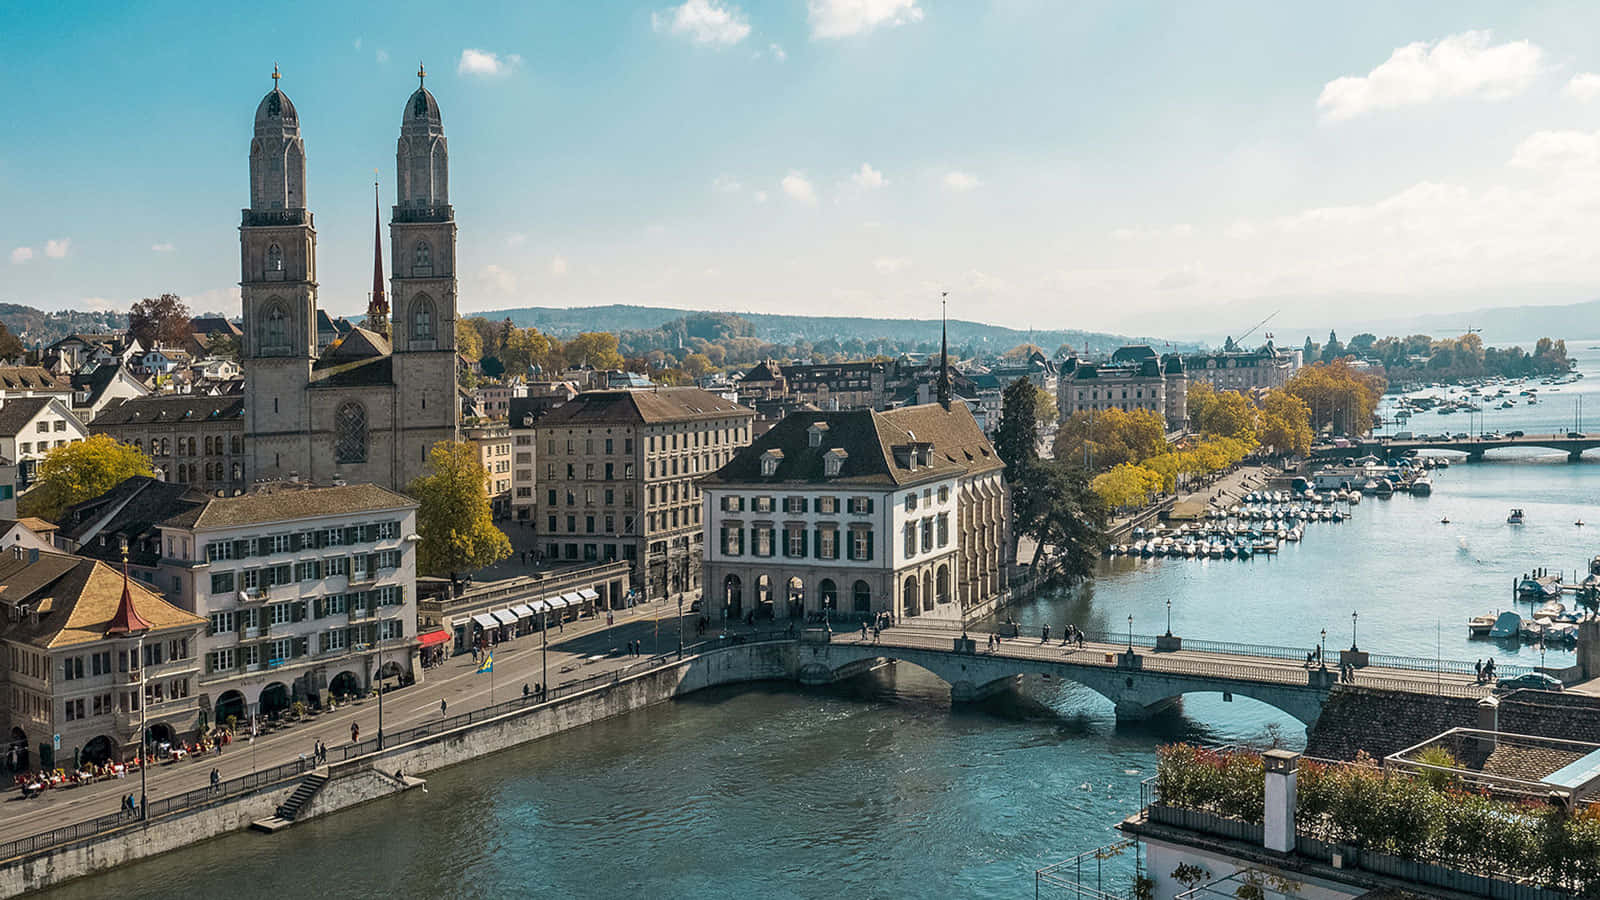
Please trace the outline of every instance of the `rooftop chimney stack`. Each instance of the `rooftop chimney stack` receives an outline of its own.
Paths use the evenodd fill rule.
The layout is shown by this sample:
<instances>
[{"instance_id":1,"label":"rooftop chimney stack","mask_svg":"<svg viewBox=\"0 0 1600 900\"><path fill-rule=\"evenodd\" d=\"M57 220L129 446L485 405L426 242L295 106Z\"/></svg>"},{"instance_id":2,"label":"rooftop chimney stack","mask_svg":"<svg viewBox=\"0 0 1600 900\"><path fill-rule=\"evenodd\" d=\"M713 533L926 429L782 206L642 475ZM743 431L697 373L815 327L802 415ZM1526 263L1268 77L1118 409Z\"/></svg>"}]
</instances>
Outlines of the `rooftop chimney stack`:
<instances>
[{"instance_id":1,"label":"rooftop chimney stack","mask_svg":"<svg viewBox=\"0 0 1600 900\"><path fill-rule=\"evenodd\" d=\"M1292 853L1296 846L1297 765L1302 754L1274 748L1263 753L1265 772L1264 845L1267 850L1282 853Z\"/></svg>"}]
</instances>

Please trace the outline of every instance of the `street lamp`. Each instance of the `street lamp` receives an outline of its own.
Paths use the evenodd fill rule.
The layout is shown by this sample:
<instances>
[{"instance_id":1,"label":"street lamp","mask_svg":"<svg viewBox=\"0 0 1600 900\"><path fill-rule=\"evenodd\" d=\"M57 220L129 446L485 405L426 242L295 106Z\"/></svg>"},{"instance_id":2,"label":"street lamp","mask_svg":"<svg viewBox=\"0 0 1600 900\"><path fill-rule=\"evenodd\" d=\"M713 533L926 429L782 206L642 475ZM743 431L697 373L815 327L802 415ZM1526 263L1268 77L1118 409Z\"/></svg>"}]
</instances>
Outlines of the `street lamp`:
<instances>
[{"instance_id":1,"label":"street lamp","mask_svg":"<svg viewBox=\"0 0 1600 900\"><path fill-rule=\"evenodd\" d=\"M1325 667L1325 654L1326 630L1324 627L1320 633L1318 656L1319 659Z\"/></svg>"},{"instance_id":2,"label":"street lamp","mask_svg":"<svg viewBox=\"0 0 1600 900\"><path fill-rule=\"evenodd\" d=\"M1356 627L1358 616L1358 612L1352 611L1352 651L1357 651L1358 647L1356 639Z\"/></svg>"},{"instance_id":3,"label":"street lamp","mask_svg":"<svg viewBox=\"0 0 1600 900\"><path fill-rule=\"evenodd\" d=\"M684 627L683 620L683 594L680 592L677 599L678 615L677 631L678 637L678 658L681 660L683 656L683 631Z\"/></svg>"},{"instance_id":4,"label":"street lamp","mask_svg":"<svg viewBox=\"0 0 1600 900\"><path fill-rule=\"evenodd\" d=\"M1171 611L1172 603L1170 598L1166 600L1167 622L1166 636L1170 637L1172 636L1171 625Z\"/></svg>"},{"instance_id":5,"label":"street lamp","mask_svg":"<svg viewBox=\"0 0 1600 900\"><path fill-rule=\"evenodd\" d=\"M1133 638L1132 634L1133 622L1133 617L1130 613L1128 617L1128 649L1131 655L1133 651Z\"/></svg>"}]
</instances>

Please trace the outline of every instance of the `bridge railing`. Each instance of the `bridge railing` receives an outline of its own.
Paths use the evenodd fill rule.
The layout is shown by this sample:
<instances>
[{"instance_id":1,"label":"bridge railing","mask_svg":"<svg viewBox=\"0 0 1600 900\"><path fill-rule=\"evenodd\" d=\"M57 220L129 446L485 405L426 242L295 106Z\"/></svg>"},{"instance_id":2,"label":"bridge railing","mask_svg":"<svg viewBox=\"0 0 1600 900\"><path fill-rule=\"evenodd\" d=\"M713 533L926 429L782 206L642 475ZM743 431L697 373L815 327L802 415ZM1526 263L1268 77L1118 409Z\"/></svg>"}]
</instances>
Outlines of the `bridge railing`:
<instances>
[{"instance_id":1,"label":"bridge railing","mask_svg":"<svg viewBox=\"0 0 1600 900\"><path fill-rule=\"evenodd\" d=\"M1430 659L1380 654L1369 654L1369 665L1375 667L1457 675L1476 675L1475 663L1461 660ZM1495 668L1497 676L1501 678L1511 678L1534 671L1533 667L1510 664L1503 665L1497 661Z\"/></svg>"}]
</instances>

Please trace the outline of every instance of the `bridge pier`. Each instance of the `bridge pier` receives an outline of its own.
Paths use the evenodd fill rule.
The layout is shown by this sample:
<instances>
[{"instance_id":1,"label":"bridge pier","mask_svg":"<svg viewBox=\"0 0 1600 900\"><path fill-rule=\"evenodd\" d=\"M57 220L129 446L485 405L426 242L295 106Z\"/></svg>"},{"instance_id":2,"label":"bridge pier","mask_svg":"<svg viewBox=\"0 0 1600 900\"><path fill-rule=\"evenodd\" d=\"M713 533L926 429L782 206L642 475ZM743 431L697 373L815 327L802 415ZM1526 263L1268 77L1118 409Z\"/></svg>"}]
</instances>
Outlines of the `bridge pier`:
<instances>
[{"instance_id":1,"label":"bridge pier","mask_svg":"<svg viewBox=\"0 0 1600 900\"><path fill-rule=\"evenodd\" d=\"M980 685L966 680L953 682L950 687L952 703L973 703L988 699L998 694L1019 689L1023 676L1019 674L996 679Z\"/></svg>"},{"instance_id":2,"label":"bridge pier","mask_svg":"<svg viewBox=\"0 0 1600 900\"><path fill-rule=\"evenodd\" d=\"M1466 453L1466 462L1482 462L1485 457L1486 448L1479 448L1469 449Z\"/></svg>"},{"instance_id":3,"label":"bridge pier","mask_svg":"<svg viewBox=\"0 0 1600 900\"><path fill-rule=\"evenodd\" d=\"M1120 722L1136 722L1143 721L1181 704L1181 696L1173 696L1148 704L1128 698L1118 699L1115 703L1115 718Z\"/></svg>"},{"instance_id":4,"label":"bridge pier","mask_svg":"<svg viewBox=\"0 0 1600 900\"><path fill-rule=\"evenodd\" d=\"M1573 449L1568 452L1568 463L1578 463L1582 461L1584 452L1584 449Z\"/></svg>"}]
</instances>

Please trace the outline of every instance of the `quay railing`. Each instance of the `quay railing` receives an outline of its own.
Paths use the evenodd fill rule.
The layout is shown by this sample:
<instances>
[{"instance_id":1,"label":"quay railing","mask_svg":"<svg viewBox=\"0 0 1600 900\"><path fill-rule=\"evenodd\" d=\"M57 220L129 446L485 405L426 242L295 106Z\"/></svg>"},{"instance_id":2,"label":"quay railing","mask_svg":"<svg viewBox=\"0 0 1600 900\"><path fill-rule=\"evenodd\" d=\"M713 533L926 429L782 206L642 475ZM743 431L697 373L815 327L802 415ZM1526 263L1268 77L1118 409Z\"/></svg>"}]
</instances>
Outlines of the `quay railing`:
<instances>
[{"instance_id":1,"label":"quay railing","mask_svg":"<svg viewBox=\"0 0 1600 900\"><path fill-rule=\"evenodd\" d=\"M1079 854L1069 859L1035 870L1036 900L1043 900L1046 887L1051 889L1051 896L1059 890L1086 900L1124 900L1133 895L1133 882L1129 880L1127 891L1107 890L1104 862L1120 857L1131 849L1134 855L1133 879L1141 878L1143 870L1139 843L1135 839L1126 838ZM1085 883L1085 863L1092 864L1093 886ZM1110 876L1116 879L1120 873Z\"/></svg>"},{"instance_id":2,"label":"quay railing","mask_svg":"<svg viewBox=\"0 0 1600 900\"><path fill-rule=\"evenodd\" d=\"M126 810L89 819L0 843L0 862L134 826L156 818L291 781L318 767L309 757L303 756L290 762L242 775L208 786L147 801L143 815ZM568 681L539 693L534 692L420 725L360 741L327 748L328 761L344 762L417 739L441 733L621 681L639 674L680 662L676 648L604 674ZM743 644L795 640L795 633L785 629L708 638L684 645L682 659L711 650ZM248 745L236 745L231 755L247 751ZM118 781L132 785L132 774ZM195 754L194 760L210 758Z\"/></svg>"}]
</instances>

